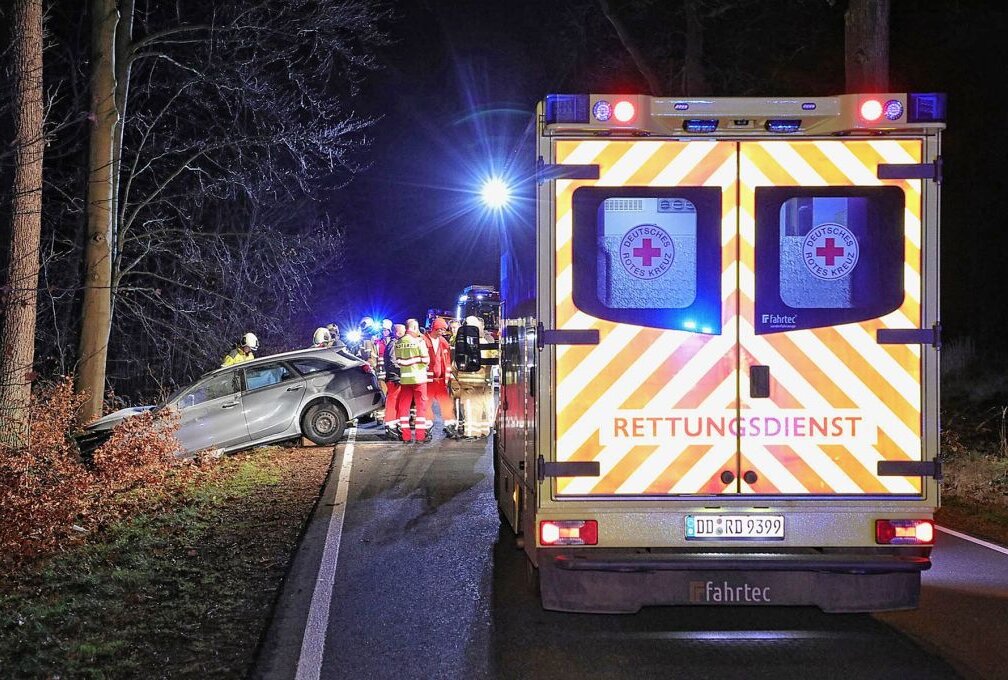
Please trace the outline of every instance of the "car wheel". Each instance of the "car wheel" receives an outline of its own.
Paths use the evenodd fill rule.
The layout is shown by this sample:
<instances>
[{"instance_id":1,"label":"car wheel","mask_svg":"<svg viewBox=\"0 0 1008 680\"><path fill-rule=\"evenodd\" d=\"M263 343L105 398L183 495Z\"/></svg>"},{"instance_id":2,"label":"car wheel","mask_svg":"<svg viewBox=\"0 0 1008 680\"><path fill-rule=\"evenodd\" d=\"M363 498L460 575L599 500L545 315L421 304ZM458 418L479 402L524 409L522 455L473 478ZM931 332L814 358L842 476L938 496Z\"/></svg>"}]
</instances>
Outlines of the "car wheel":
<instances>
[{"instance_id":1,"label":"car wheel","mask_svg":"<svg viewBox=\"0 0 1008 680\"><path fill-rule=\"evenodd\" d=\"M321 445L334 444L342 438L346 425L346 417L341 408L333 403L320 403L310 408L304 417L302 427L304 436L314 443Z\"/></svg>"}]
</instances>

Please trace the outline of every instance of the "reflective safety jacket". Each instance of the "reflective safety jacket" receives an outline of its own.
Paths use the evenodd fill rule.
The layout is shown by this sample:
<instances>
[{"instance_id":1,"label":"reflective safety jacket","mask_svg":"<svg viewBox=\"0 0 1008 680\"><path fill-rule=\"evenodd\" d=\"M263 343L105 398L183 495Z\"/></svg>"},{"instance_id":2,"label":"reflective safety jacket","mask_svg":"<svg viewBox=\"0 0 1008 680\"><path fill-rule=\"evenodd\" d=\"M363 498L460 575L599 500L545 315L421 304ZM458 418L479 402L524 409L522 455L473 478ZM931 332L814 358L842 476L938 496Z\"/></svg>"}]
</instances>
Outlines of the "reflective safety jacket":
<instances>
[{"instance_id":1,"label":"reflective safety jacket","mask_svg":"<svg viewBox=\"0 0 1008 680\"><path fill-rule=\"evenodd\" d=\"M426 343L422 337L415 337L408 334L396 341L393 351L396 361L400 369L400 385L407 385L422 384L428 382L427 375L427 369L430 359Z\"/></svg>"},{"instance_id":2,"label":"reflective safety jacket","mask_svg":"<svg viewBox=\"0 0 1008 680\"><path fill-rule=\"evenodd\" d=\"M450 380L452 372L452 350L446 338L435 334L424 334L422 337L426 344L430 359L427 371L428 382Z\"/></svg>"},{"instance_id":3,"label":"reflective safety jacket","mask_svg":"<svg viewBox=\"0 0 1008 680\"><path fill-rule=\"evenodd\" d=\"M233 348L224 358L221 367L225 367L231 365L251 360L255 358L253 352L245 353L238 348Z\"/></svg>"}]
</instances>

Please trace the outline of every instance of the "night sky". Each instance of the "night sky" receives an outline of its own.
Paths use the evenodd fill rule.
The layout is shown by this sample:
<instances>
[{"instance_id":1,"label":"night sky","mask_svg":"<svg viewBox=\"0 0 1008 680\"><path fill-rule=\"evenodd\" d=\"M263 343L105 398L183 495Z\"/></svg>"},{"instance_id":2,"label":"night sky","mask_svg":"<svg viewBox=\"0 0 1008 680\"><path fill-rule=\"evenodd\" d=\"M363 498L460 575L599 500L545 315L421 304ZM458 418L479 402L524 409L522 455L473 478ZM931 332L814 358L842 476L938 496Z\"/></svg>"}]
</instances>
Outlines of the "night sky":
<instances>
[{"instance_id":1,"label":"night sky","mask_svg":"<svg viewBox=\"0 0 1008 680\"><path fill-rule=\"evenodd\" d=\"M371 166L344 191L333 210L345 216L349 247L343 273L321 288L316 315L347 317L373 312L397 319L423 314L428 307L452 307L456 293L470 283L496 283L498 265L497 224L481 210L473 193L486 169L503 162L529 121L536 102L549 92L642 92L643 80L628 63L610 27L603 21L571 25L593 2L586 0L544 3L431 0L399 3L391 33L395 43L382 54L386 67L364 84L358 113L383 117L372 129ZM1002 51L1008 12L997 3L893 2L890 79L892 91L947 91L949 118L944 140L942 315L947 337L966 335L995 344L1008 328L1008 315L1000 311L1005 288L1001 253L1008 252L1008 194L1001 165L1008 152L1002 121L1006 98ZM775 2L752 4L753 20L740 27L737 11L707 28L704 44L716 68L736 70L721 81L750 83L751 92L717 91L713 95L829 95L843 92L843 3ZM655 28L644 16L627 20L643 36Z\"/></svg>"}]
</instances>

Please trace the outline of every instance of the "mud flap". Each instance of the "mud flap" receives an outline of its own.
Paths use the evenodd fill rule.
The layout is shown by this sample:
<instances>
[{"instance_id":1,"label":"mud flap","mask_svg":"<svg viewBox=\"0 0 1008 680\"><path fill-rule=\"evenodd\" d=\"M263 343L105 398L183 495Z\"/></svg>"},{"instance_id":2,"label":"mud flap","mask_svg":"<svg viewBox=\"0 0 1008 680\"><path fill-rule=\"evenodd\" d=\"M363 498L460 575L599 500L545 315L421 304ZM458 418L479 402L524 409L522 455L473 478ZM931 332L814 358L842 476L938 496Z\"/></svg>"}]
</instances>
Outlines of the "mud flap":
<instances>
[{"instance_id":1,"label":"mud flap","mask_svg":"<svg viewBox=\"0 0 1008 680\"><path fill-rule=\"evenodd\" d=\"M612 571L574 570L558 568L553 559L540 559L540 584L543 607L548 610L587 613L633 613L645 606L664 605L735 606L816 606L826 612L843 613L912 609L918 606L921 579L918 571L871 574L836 573L816 571L702 571L696 570Z\"/></svg>"}]
</instances>

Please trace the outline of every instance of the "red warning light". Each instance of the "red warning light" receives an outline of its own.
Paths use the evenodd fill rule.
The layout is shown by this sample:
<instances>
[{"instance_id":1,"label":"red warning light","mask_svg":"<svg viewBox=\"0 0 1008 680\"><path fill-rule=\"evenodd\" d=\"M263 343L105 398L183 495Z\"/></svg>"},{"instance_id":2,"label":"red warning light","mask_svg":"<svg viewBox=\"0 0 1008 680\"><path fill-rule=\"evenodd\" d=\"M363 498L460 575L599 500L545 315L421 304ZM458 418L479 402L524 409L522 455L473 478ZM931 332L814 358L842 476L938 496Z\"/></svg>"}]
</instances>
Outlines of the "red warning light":
<instances>
[{"instance_id":1,"label":"red warning light","mask_svg":"<svg viewBox=\"0 0 1008 680\"><path fill-rule=\"evenodd\" d=\"M632 121L635 116L635 107L632 102L625 100L617 101L613 108L613 116L618 122L625 123Z\"/></svg>"},{"instance_id":2,"label":"red warning light","mask_svg":"<svg viewBox=\"0 0 1008 680\"><path fill-rule=\"evenodd\" d=\"M874 99L865 100L861 105L860 110L861 117L868 122L874 122L880 119L883 114L883 106L881 101Z\"/></svg>"}]
</instances>

